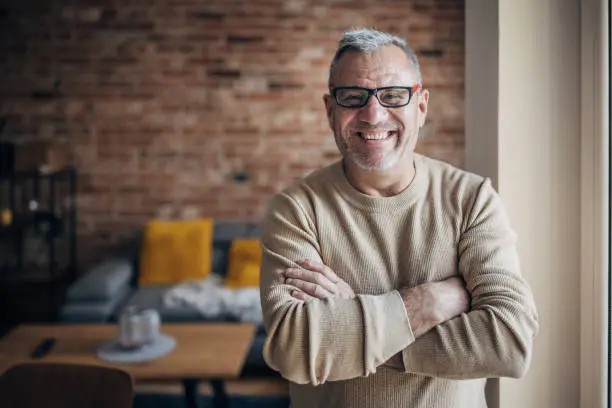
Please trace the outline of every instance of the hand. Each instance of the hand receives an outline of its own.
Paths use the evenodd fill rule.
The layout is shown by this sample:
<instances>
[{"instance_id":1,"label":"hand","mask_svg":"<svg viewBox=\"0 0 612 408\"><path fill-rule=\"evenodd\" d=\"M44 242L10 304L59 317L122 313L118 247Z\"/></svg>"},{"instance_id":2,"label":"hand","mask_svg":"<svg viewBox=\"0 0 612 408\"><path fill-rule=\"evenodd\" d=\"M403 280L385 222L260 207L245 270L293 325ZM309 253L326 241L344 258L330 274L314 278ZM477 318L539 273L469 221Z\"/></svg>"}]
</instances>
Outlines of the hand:
<instances>
[{"instance_id":1,"label":"hand","mask_svg":"<svg viewBox=\"0 0 612 408\"><path fill-rule=\"evenodd\" d=\"M404 303L412 328L416 339L435 326L453 318L469 310L470 297L462 278L454 277L438 282L428 282L418 286L411 288L400 289L399 291Z\"/></svg>"},{"instance_id":2,"label":"hand","mask_svg":"<svg viewBox=\"0 0 612 408\"><path fill-rule=\"evenodd\" d=\"M289 268L284 271L285 279L285 283L298 289L292 291L291 295L296 298L301 300L322 299L326 299L330 297L338 297L348 299L354 298L355 294L351 287L343 280L338 277L330 268L318 262L304 260L295 262L303 268Z\"/></svg>"}]
</instances>

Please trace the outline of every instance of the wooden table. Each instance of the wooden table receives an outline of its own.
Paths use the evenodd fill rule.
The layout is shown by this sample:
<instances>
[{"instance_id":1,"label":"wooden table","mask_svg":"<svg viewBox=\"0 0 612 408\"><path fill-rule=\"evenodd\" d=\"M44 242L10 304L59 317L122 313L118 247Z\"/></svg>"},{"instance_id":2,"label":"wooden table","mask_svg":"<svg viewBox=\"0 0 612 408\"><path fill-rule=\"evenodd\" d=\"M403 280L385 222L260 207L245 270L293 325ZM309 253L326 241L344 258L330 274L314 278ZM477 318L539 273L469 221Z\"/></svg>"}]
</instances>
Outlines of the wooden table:
<instances>
[{"instance_id":1,"label":"wooden table","mask_svg":"<svg viewBox=\"0 0 612 408\"><path fill-rule=\"evenodd\" d=\"M210 381L214 392L213 405L220 407L229 406L222 381L239 377L245 358L255 334L255 328L252 324L224 323L195 323L191 324L164 324L160 331L175 338L176 346L170 353L158 359L143 363L109 363L97 358L97 349L101 343L117 337L117 326L113 324L36 325L24 325L16 327L0 340L0 375L13 365L24 362L48 362L99 365L120 368L130 373L136 381L179 381L183 383L187 407L196 407L197 385L198 380ZM49 354L38 360L31 359L30 354L41 341L48 337L56 338L56 342Z\"/></svg>"}]
</instances>

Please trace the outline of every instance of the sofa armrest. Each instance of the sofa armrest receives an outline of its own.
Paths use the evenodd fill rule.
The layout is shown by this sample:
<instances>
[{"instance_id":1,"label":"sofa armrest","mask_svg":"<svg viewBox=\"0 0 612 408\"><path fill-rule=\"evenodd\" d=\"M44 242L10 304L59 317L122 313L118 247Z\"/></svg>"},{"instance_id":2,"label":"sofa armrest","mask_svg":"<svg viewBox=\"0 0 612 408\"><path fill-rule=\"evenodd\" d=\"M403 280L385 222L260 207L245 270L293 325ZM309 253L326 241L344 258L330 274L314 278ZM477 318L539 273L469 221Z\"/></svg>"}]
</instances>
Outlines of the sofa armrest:
<instances>
[{"instance_id":1,"label":"sofa armrest","mask_svg":"<svg viewBox=\"0 0 612 408\"><path fill-rule=\"evenodd\" d=\"M121 310L121 305L126 302L133 293L133 291L130 287L126 286L119 290L113 299L105 301L75 301L64 304L61 308L59 314L59 321L62 323L106 323L114 321L117 310Z\"/></svg>"},{"instance_id":2,"label":"sofa armrest","mask_svg":"<svg viewBox=\"0 0 612 408\"><path fill-rule=\"evenodd\" d=\"M121 258L111 258L103 261L93 267L83 275L76 280L68 289L66 295L68 302L99 301L106 301L114 299L118 294L122 293L123 289L129 287L134 270L134 268L130 260Z\"/></svg>"}]
</instances>

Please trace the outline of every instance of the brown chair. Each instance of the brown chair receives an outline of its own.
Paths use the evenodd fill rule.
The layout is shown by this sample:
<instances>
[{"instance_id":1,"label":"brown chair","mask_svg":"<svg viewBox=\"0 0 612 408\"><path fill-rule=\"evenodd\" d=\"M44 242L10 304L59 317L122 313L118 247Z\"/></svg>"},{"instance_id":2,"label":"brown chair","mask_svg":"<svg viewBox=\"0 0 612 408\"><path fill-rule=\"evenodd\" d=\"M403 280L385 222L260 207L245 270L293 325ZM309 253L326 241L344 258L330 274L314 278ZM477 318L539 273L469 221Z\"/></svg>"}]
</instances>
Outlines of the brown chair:
<instances>
[{"instance_id":1,"label":"brown chair","mask_svg":"<svg viewBox=\"0 0 612 408\"><path fill-rule=\"evenodd\" d=\"M71 364L41 363L25 363L11 367L0 378L0 405L4 408L107 408L132 408L133 400L134 383L130 374L122 370L100 366Z\"/></svg>"}]
</instances>

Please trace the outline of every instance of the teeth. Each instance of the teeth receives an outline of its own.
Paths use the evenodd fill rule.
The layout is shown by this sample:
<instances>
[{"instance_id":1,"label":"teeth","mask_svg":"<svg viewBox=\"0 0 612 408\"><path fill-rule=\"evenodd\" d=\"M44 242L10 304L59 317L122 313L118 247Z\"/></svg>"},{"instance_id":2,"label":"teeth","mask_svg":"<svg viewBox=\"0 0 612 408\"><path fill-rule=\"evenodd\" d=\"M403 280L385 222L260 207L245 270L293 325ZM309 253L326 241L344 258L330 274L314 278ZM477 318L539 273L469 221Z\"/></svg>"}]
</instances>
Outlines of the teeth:
<instances>
[{"instance_id":1,"label":"teeth","mask_svg":"<svg viewBox=\"0 0 612 408\"><path fill-rule=\"evenodd\" d=\"M367 140L382 140L388 137L389 133L390 132L371 133L367 133L359 132L359 135L363 138Z\"/></svg>"}]
</instances>

